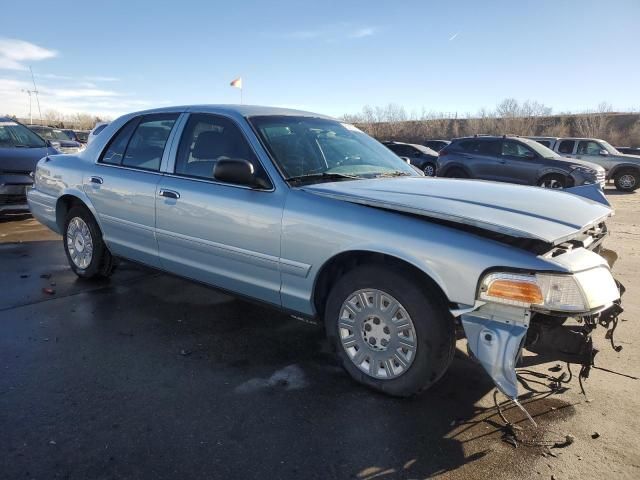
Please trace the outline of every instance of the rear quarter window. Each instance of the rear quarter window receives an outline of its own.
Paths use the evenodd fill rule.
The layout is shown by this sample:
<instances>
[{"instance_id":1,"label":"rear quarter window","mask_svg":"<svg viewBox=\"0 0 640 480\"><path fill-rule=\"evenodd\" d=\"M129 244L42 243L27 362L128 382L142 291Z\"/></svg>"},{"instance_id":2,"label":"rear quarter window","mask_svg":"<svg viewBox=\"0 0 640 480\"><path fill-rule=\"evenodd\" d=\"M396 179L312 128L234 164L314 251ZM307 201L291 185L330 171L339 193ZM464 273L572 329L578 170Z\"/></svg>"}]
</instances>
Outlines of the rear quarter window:
<instances>
[{"instance_id":1,"label":"rear quarter window","mask_svg":"<svg viewBox=\"0 0 640 480\"><path fill-rule=\"evenodd\" d=\"M559 153L570 154L572 153L575 145L575 141L571 140L564 140L559 143L558 151Z\"/></svg>"}]
</instances>

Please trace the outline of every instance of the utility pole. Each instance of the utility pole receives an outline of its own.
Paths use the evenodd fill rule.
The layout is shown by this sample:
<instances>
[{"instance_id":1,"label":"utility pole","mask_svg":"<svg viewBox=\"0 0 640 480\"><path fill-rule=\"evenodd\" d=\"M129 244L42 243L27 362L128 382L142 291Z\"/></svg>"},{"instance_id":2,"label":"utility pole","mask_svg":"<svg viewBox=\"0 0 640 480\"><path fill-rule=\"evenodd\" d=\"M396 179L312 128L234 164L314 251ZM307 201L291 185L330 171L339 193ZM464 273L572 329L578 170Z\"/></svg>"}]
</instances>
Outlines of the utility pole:
<instances>
[{"instance_id":1,"label":"utility pole","mask_svg":"<svg viewBox=\"0 0 640 480\"><path fill-rule=\"evenodd\" d=\"M31 73L34 90L31 92L35 93L38 109L40 124L42 124L42 116L40 107L39 100L38 92L33 71L31 66L29 66L30 71Z\"/></svg>"},{"instance_id":2,"label":"utility pole","mask_svg":"<svg viewBox=\"0 0 640 480\"><path fill-rule=\"evenodd\" d=\"M22 89L21 91L27 93L29 97L29 114L30 122L31 126L33 124L32 113L32 100L31 96L33 91L31 90L26 89Z\"/></svg>"}]
</instances>

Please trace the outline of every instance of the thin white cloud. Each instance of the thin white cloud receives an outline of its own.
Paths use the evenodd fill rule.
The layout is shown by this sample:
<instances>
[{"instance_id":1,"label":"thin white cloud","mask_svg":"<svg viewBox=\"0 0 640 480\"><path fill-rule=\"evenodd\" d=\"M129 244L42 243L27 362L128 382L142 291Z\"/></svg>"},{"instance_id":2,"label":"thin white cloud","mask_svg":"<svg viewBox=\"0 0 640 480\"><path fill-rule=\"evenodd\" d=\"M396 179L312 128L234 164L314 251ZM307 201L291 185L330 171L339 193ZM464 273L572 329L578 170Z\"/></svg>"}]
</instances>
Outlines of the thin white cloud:
<instances>
[{"instance_id":1,"label":"thin white cloud","mask_svg":"<svg viewBox=\"0 0 640 480\"><path fill-rule=\"evenodd\" d=\"M82 78L84 79L93 82L115 82L120 80L119 78L108 76L86 76Z\"/></svg>"},{"instance_id":2,"label":"thin white cloud","mask_svg":"<svg viewBox=\"0 0 640 480\"><path fill-rule=\"evenodd\" d=\"M455 34L451 36L448 40L451 41L455 40L458 37L459 33L460 32L456 32Z\"/></svg>"},{"instance_id":3,"label":"thin white cloud","mask_svg":"<svg viewBox=\"0 0 640 480\"><path fill-rule=\"evenodd\" d=\"M364 28L360 28L356 30L349 35L350 38L362 38L374 35L376 33L376 29L372 27L366 27Z\"/></svg>"},{"instance_id":4,"label":"thin white cloud","mask_svg":"<svg viewBox=\"0 0 640 480\"><path fill-rule=\"evenodd\" d=\"M54 50L47 49L23 40L6 38L0 38L0 69L19 70L25 70L28 68L25 62L38 61L55 57L58 53Z\"/></svg>"},{"instance_id":5,"label":"thin white cloud","mask_svg":"<svg viewBox=\"0 0 640 480\"><path fill-rule=\"evenodd\" d=\"M371 26L366 26L356 25L346 22L342 22L344 23L323 26L315 29L300 30L286 33L283 36L287 38L305 40L319 39L324 41L331 42L347 39L356 39L368 37L378 33L378 28Z\"/></svg>"}]
</instances>

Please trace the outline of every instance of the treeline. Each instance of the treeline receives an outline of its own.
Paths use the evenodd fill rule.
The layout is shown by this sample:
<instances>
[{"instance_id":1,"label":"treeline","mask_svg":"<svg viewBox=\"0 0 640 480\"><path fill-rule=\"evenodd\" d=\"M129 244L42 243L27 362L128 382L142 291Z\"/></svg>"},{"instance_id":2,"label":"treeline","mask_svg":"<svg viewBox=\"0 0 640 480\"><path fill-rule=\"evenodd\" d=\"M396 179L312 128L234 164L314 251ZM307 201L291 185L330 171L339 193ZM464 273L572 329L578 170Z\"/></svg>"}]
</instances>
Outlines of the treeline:
<instances>
[{"instance_id":1,"label":"treeline","mask_svg":"<svg viewBox=\"0 0 640 480\"><path fill-rule=\"evenodd\" d=\"M640 113L621 113L613 112L609 104L600 104L597 109L577 114L560 114L554 115L551 108L537 102L528 101L521 104L514 99L505 99L492 110L483 109L475 114L468 114L461 117L445 113L436 113L427 111L407 113L403 107L393 104L382 107L365 106L360 113L344 115L343 120L355 124L364 131L380 140L392 140L413 143L420 143L427 139L446 139L477 134L487 134L496 135L509 134L525 136L548 136L561 137L572 136L600 138L619 146L640 146Z\"/></svg>"},{"instance_id":2,"label":"treeline","mask_svg":"<svg viewBox=\"0 0 640 480\"><path fill-rule=\"evenodd\" d=\"M33 115L33 123L58 128L68 128L80 130L92 130L97 123L103 121L109 121L110 119L83 113L65 114L55 110L49 110L44 112L41 119ZM17 120L28 125L31 119L23 118L17 118Z\"/></svg>"}]
</instances>

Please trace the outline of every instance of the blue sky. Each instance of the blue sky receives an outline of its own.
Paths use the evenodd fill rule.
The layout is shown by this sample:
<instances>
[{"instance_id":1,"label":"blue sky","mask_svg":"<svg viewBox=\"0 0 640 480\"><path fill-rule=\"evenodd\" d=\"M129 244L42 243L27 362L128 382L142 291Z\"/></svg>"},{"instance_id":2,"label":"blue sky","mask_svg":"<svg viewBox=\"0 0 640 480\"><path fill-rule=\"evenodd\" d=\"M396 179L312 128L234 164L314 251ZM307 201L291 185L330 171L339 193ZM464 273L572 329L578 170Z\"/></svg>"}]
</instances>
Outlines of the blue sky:
<instances>
[{"instance_id":1,"label":"blue sky","mask_svg":"<svg viewBox=\"0 0 640 480\"><path fill-rule=\"evenodd\" d=\"M483 107L491 108L506 97L542 102L557 111L584 111L606 101L616 109L640 109L640 0L577 1L329 1L316 2L294 1L125 1L78 2L28 0L8 2L0 19L0 113L26 114L29 98L19 90L30 87L29 64L35 70L43 110L80 111L112 116L159 105L199 103L238 103L239 92L228 85L236 76L243 76L245 103L298 107L332 115L357 112L365 105L401 104L408 110L472 113Z\"/></svg>"}]
</instances>

